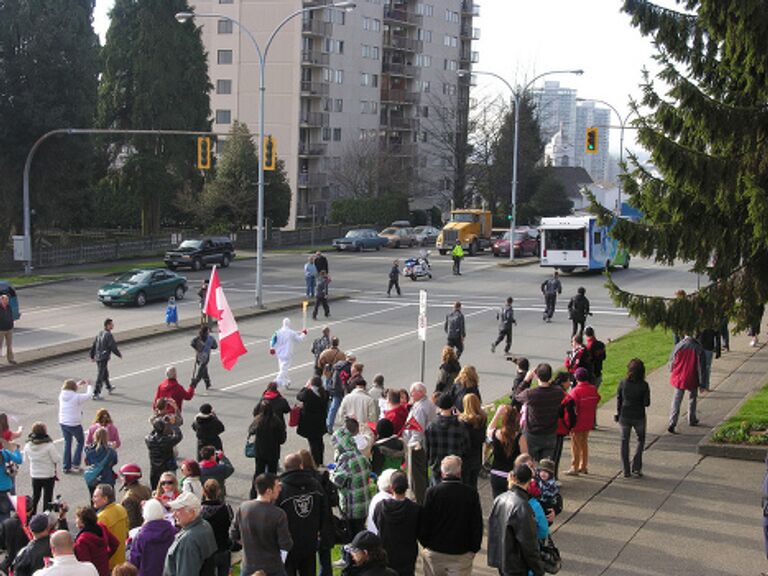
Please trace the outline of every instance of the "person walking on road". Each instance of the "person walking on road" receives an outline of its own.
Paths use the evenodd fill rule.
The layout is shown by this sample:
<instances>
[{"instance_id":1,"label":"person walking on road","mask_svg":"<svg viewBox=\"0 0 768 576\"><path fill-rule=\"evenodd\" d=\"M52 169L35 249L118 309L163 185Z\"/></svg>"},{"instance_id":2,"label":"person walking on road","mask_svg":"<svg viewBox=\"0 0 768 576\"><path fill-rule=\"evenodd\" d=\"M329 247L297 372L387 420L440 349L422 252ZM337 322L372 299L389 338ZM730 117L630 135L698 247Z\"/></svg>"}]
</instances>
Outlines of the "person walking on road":
<instances>
[{"instance_id":1,"label":"person walking on road","mask_svg":"<svg viewBox=\"0 0 768 576\"><path fill-rule=\"evenodd\" d=\"M587 290L583 287L578 287L576 295L571 298L568 305L569 318L572 320L572 331L571 338L577 334L581 335L583 333L587 316L592 314L590 311L590 304L585 295Z\"/></svg>"},{"instance_id":2,"label":"person walking on road","mask_svg":"<svg viewBox=\"0 0 768 576\"><path fill-rule=\"evenodd\" d=\"M315 258L314 256L310 256L304 266L304 274L306 289L306 294L307 298L313 298L315 295L315 288L317 273L317 269L314 262Z\"/></svg>"},{"instance_id":3,"label":"person walking on road","mask_svg":"<svg viewBox=\"0 0 768 576\"><path fill-rule=\"evenodd\" d=\"M457 241L452 250L451 253L453 261L453 275L461 275L460 268L462 260L464 256L464 252L460 242Z\"/></svg>"},{"instance_id":4,"label":"person walking on road","mask_svg":"<svg viewBox=\"0 0 768 576\"><path fill-rule=\"evenodd\" d=\"M317 320L317 314L320 306L322 305L326 319L330 316L330 310L327 298L328 298L330 279L326 271L318 271L317 283L316 281L315 304L312 316L313 320Z\"/></svg>"},{"instance_id":5,"label":"person walking on road","mask_svg":"<svg viewBox=\"0 0 768 576\"><path fill-rule=\"evenodd\" d=\"M108 363L113 353L120 358L123 358L112 333L115 324L111 318L107 318L104 322L104 329L97 335L92 344L90 351L90 357L97 365L97 374L93 396L93 400L100 400L102 387L105 386L110 394L114 391L115 387L110 384L109 379Z\"/></svg>"},{"instance_id":6,"label":"person walking on road","mask_svg":"<svg viewBox=\"0 0 768 576\"><path fill-rule=\"evenodd\" d=\"M291 322L289 318L283 318L282 327L273 334L270 344L270 354L276 356L278 361L278 372L275 380L280 387L289 388L291 383L289 373L294 353L294 343L304 341L308 330L296 331L291 328Z\"/></svg>"},{"instance_id":7,"label":"person walking on road","mask_svg":"<svg viewBox=\"0 0 768 576\"><path fill-rule=\"evenodd\" d=\"M621 457L624 477L629 477L632 473L638 477L642 476L642 455L644 450L646 430L646 410L651 401L649 384L645 381L645 366L641 359L635 358L629 362L625 378L620 382L617 393L617 408L615 419L619 424L621 429ZM637 439L636 449L630 463L629 455L630 431L634 429Z\"/></svg>"},{"instance_id":8,"label":"person walking on road","mask_svg":"<svg viewBox=\"0 0 768 576\"><path fill-rule=\"evenodd\" d=\"M668 429L669 433L675 434L679 416L681 403L686 389L689 393L688 422L690 426L697 426L699 422L696 412L697 405L698 389L701 384L703 350L698 342L690 336L686 335L675 347L670 358L670 383L676 390L672 400Z\"/></svg>"},{"instance_id":9,"label":"person walking on road","mask_svg":"<svg viewBox=\"0 0 768 576\"><path fill-rule=\"evenodd\" d=\"M9 297L6 294L0 295L0 353L2 353L3 342L5 343L6 355L9 364L16 364L14 357L12 345L12 340L14 324L14 316Z\"/></svg>"},{"instance_id":10,"label":"person walking on road","mask_svg":"<svg viewBox=\"0 0 768 576\"><path fill-rule=\"evenodd\" d=\"M499 322L498 335L494 343L491 344L491 352L495 353L496 346L506 339L505 348L504 350L505 354L509 354L512 342L512 328L516 323L513 307L513 297L508 297L506 301L506 305L497 312L496 317Z\"/></svg>"},{"instance_id":11,"label":"person walking on road","mask_svg":"<svg viewBox=\"0 0 768 576\"><path fill-rule=\"evenodd\" d=\"M466 335L465 326L465 321L464 316L461 310L461 302L456 301L452 312L445 317L444 329L447 335L447 345L452 346L456 351L456 358L459 359L464 349L464 339Z\"/></svg>"},{"instance_id":12,"label":"person walking on road","mask_svg":"<svg viewBox=\"0 0 768 576\"><path fill-rule=\"evenodd\" d=\"M191 387L196 388L200 381L204 381L207 390L211 388L211 382L208 370L208 366L210 359L211 350L218 349L218 344L214 337L210 335L210 331L207 325L203 325L200 329L198 335L191 341L190 345L196 352L196 361L195 368L191 382Z\"/></svg>"},{"instance_id":13,"label":"person walking on road","mask_svg":"<svg viewBox=\"0 0 768 576\"><path fill-rule=\"evenodd\" d=\"M544 281L541 286L541 291L545 298L545 310L543 316L543 320L546 322L550 322L554 314L556 304L557 296L562 293L562 286L559 279L559 273L555 271L552 278L550 278Z\"/></svg>"},{"instance_id":14,"label":"person walking on road","mask_svg":"<svg viewBox=\"0 0 768 576\"><path fill-rule=\"evenodd\" d=\"M399 264L399 260L395 259L389 273L389 281L387 291L387 297L391 296L391 291L393 287L395 288L398 296L401 296L401 290L399 284L400 271Z\"/></svg>"}]
</instances>

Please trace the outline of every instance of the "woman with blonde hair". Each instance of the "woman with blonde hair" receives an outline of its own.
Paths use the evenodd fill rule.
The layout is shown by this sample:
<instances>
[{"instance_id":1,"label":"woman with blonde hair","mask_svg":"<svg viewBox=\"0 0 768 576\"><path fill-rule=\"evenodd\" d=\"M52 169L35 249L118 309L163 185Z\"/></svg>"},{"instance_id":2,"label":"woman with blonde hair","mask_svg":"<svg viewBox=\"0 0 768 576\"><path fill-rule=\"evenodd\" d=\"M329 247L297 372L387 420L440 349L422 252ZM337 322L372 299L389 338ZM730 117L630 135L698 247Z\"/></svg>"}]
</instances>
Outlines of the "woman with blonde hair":
<instances>
[{"instance_id":1,"label":"woman with blonde hair","mask_svg":"<svg viewBox=\"0 0 768 576\"><path fill-rule=\"evenodd\" d=\"M33 498L32 502L33 510L32 515L37 513L37 507L42 494L44 511L53 498L53 494L56 477L56 468L61 462L61 457L52 440L48 434L46 424L36 421L33 425L23 450L24 456L30 466L30 475L32 482Z\"/></svg>"},{"instance_id":2,"label":"woman with blonde hair","mask_svg":"<svg viewBox=\"0 0 768 576\"><path fill-rule=\"evenodd\" d=\"M64 439L63 473L79 472L84 441L82 422L82 404L91 399L93 392L93 386L84 380L76 381L68 378L63 385L59 397L59 414L58 419ZM74 457L72 453L72 438L76 441ZM82 393L77 390L87 384L86 391Z\"/></svg>"},{"instance_id":3,"label":"woman with blonde hair","mask_svg":"<svg viewBox=\"0 0 768 576\"><path fill-rule=\"evenodd\" d=\"M454 382L451 392L456 410L462 411L464 406L463 401L465 395L470 394L475 394L481 402L481 396L479 390L479 376L475 367L471 365L467 365L461 369Z\"/></svg>"},{"instance_id":4,"label":"woman with blonde hair","mask_svg":"<svg viewBox=\"0 0 768 576\"><path fill-rule=\"evenodd\" d=\"M108 410L103 407L96 412L93 422L89 428L86 435L86 445L92 443L95 432L100 428L104 428L107 430L109 443L112 448L116 449L120 448L121 444L118 430L114 424L111 416Z\"/></svg>"},{"instance_id":5,"label":"woman with blonde hair","mask_svg":"<svg viewBox=\"0 0 768 576\"><path fill-rule=\"evenodd\" d=\"M95 433L93 439L93 443L86 446L85 451L85 462L88 467L85 471L84 478L91 494L92 494L98 484L108 484L114 488L116 480L116 475L113 468L117 463L118 459L116 451L110 445L106 428L100 428Z\"/></svg>"},{"instance_id":6,"label":"woman with blonde hair","mask_svg":"<svg viewBox=\"0 0 768 576\"><path fill-rule=\"evenodd\" d=\"M154 493L154 497L167 507L168 503L177 498L180 494L178 480L175 473L167 471L162 473L160 477Z\"/></svg>"},{"instance_id":7,"label":"woman with blonde hair","mask_svg":"<svg viewBox=\"0 0 768 576\"><path fill-rule=\"evenodd\" d=\"M436 391L441 393L450 389L461 369L461 365L456 355L455 349L451 346L444 346L441 355L441 363L438 372L438 377L436 385Z\"/></svg>"},{"instance_id":8,"label":"woman with blonde hair","mask_svg":"<svg viewBox=\"0 0 768 576\"><path fill-rule=\"evenodd\" d=\"M463 396L463 410L458 419L467 432L469 439L469 447L465 454L462 465L462 475L464 483L476 489L479 474L482 467L483 450L486 434L487 416L481 405L479 397L474 394L470 393Z\"/></svg>"}]
</instances>

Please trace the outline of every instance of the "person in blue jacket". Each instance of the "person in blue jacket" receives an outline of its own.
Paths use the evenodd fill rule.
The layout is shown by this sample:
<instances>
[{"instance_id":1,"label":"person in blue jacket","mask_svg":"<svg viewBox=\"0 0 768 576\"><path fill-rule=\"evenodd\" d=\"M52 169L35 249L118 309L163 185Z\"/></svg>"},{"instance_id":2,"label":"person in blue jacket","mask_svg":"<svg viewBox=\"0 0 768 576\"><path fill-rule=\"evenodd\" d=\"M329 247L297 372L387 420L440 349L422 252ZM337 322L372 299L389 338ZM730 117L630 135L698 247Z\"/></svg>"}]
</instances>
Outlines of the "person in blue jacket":
<instances>
[{"instance_id":1,"label":"person in blue jacket","mask_svg":"<svg viewBox=\"0 0 768 576\"><path fill-rule=\"evenodd\" d=\"M23 461L22 454L18 445L15 445L14 451L10 449L11 444L4 440L0 440L0 456L2 460L0 463L0 523L9 518L12 508L12 504L9 495L13 487L13 477L7 473L8 464L13 463L17 465L21 465Z\"/></svg>"}]
</instances>

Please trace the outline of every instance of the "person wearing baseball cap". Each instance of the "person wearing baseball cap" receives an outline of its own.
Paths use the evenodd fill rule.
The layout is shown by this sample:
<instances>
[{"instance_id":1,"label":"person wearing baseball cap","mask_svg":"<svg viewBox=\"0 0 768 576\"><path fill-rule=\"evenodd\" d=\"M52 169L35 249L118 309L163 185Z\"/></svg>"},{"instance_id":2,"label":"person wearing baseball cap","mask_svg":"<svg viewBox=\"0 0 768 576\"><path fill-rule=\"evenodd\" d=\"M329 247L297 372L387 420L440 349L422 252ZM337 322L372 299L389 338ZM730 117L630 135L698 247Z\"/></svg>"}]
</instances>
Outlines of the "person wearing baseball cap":
<instances>
[{"instance_id":1,"label":"person wearing baseball cap","mask_svg":"<svg viewBox=\"0 0 768 576\"><path fill-rule=\"evenodd\" d=\"M200 573L204 565L209 562L213 562L213 556L217 549L217 545L212 528L200 515L201 501L198 496L190 492L184 492L168 504L173 513L174 518L180 529L169 549L166 558L164 570L164 576L182 576Z\"/></svg>"},{"instance_id":2,"label":"person wearing baseball cap","mask_svg":"<svg viewBox=\"0 0 768 576\"><path fill-rule=\"evenodd\" d=\"M572 464L566 475L588 474L588 434L594 427L597 408L601 397L595 386L590 381L590 372L585 368L578 368L574 374L577 383L568 393L568 398L574 401L577 418L575 424L571 430Z\"/></svg>"},{"instance_id":3,"label":"person wearing baseball cap","mask_svg":"<svg viewBox=\"0 0 768 576\"><path fill-rule=\"evenodd\" d=\"M344 547L345 551L349 553L353 564L342 571L342 576L380 576L397 576L397 572L387 566L387 554L383 547L381 539L375 534L366 530L357 533L352 542Z\"/></svg>"},{"instance_id":4,"label":"person wearing baseball cap","mask_svg":"<svg viewBox=\"0 0 768 576\"><path fill-rule=\"evenodd\" d=\"M37 571L45 567L44 559L52 557L50 542L50 534L56 523L56 517L47 513L42 513L33 515L28 524L29 531L33 534L33 539L22 549L18 553L12 564L11 568L14 574L21 576L31 575Z\"/></svg>"}]
</instances>

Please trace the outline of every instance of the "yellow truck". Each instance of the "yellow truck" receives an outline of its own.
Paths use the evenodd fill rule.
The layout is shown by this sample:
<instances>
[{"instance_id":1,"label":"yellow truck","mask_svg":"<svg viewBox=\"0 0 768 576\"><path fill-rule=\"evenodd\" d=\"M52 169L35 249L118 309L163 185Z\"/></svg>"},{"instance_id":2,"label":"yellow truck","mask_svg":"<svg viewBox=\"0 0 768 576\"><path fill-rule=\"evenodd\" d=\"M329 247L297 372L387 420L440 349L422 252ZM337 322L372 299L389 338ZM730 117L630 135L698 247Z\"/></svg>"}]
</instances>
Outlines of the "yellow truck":
<instances>
[{"instance_id":1,"label":"yellow truck","mask_svg":"<svg viewBox=\"0 0 768 576\"><path fill-rule=\"evenodd\" d=\"M490 211L478 209L456 209L451 211L450 220L442 229L436 240L436 247L441 255L444 255L452 250L457 241L461 243L462 247L468 254L473 256L478 252L491 247L492 241L492 217Z\"/></svg>"}]
</instances>

